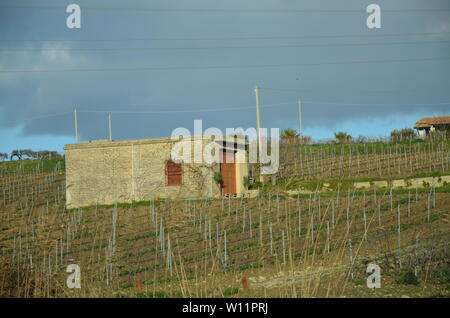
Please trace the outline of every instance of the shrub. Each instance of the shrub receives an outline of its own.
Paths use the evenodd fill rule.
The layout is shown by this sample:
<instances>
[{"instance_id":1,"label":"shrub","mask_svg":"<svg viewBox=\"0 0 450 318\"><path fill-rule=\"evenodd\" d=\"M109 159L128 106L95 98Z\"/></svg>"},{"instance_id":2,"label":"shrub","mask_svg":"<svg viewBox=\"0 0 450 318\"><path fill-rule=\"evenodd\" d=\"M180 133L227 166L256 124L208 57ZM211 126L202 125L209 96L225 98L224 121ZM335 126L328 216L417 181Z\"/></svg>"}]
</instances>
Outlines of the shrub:
<instances>
[{"instance_id":1,"label":"shrub","mask_svg":"<svg viewBox=\"0 0 450 318\"><path fill-rule=\"evenodd\" d=\"M250 180L248 176L244 176L243 181L244 188L248 190L250 187Z\"/></svg>"},{"instance_id":2,"label":"shrub","mask_svg":"<svg viewBox=\"0 0 450 318\"><path fill-rule=\"evenodd\" d=\"M290 128L286 128L288 129L284 129L281 133L281 138L284 139L292 139L298 136L295 130Z\"/></svg>"},{"instance_id":3,"label":"shrub","mask_svg":"<svg viewBox=\"0 0 450 318\"><path fill-rule=\"evenodd\" d=\"M221 185L223 181L222 176L220 172L214 172L214 174L213 178L216 183L220 185L220 183Z\"/></svg>"},{"instance_id":4,"label":"shrub","mask_svg":"<svg viewBox=\"0 0 450 318\"><path fill-rule=\"evenodd\" d=\"M347 143L351 141L353 137L345 132L337 132L339 133L334 133L335 138L338 143Z\"/></svg>"},{"instance_id":5,"label":"shrub","mask_svg":"<svg viewBox=\"0 0 450 318\"><path fill-rule=\"evenodd\" d=\"M442 280L445 282L450 282L450 268L445 268L435 271L435 272L433 276L435 278L440 279L438 280Z\"/></svg>"},{"instance_id":6,"label":"shrub","mask_svg":"<svg viewBox=\"0 0 450 318\"><path fill-rule=\"evenodd\" d=\"M416 135L415 131L411 128L402 128L404 129L397 130L393 130L391 133L391 141L393 142L406 141L413 140L416 136Z\"/></svg>"},{"instance_id":7,"label":"shrub","mask_svg":"<svg viewBox=\"0 0 450 318\"><path fill-rule=\"evenodd\" d=\"M408 285L418 285L419 282L417 277L412 269L408 268L401 271L400 270L399 278L395 281L399 284Z\"/></svg>"}]
</instances>

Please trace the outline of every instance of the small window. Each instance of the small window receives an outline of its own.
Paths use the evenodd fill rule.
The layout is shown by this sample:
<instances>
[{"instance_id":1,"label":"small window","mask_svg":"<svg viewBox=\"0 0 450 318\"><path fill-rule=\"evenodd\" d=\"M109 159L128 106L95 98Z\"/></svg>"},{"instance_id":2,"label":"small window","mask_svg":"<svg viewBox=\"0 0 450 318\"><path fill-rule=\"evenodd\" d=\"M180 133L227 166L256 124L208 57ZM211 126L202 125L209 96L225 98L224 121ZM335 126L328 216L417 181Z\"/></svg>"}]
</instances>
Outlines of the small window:
<instances>
[{"instance_id":1,"label":"small window","mask_svg":"<svg viewBox=\"0 0 450 318\"><path fill-rule=\"evenodd\" d=\"M166 161L166 182L167 186L176 185L181 185L183 184L182 171L182 164L171 161Z\"/></svg>"}]
</instances>

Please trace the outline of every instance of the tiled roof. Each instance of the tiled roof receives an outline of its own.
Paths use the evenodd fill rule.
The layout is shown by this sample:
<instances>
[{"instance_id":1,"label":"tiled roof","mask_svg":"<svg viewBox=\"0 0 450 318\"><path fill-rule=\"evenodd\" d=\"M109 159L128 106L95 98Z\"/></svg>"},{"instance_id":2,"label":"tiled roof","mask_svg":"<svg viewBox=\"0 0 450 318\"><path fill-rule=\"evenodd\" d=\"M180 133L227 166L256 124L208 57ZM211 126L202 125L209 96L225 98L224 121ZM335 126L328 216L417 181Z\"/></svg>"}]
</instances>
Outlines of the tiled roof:
<instances>
[{"instance_id":1,"label":"tiled roof","mask_svg":"<svg viewBox=\"0 0 450 318\"><path fill-rule=\"evenodd\" d=\"M450 116L439 116L435 117L425 117L416 122L415 128L420 128L429 127L432 125L437 125L450 124Z\"/></svg>"}]
</instances>

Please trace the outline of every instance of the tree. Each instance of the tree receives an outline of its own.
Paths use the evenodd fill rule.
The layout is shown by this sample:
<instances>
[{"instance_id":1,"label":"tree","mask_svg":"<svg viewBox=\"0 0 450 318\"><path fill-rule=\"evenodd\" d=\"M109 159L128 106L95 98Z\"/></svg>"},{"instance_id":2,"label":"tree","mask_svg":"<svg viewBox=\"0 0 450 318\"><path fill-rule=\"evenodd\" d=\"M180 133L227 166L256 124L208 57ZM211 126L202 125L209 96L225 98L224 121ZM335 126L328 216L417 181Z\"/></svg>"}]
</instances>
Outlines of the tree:
<instances>
[{"instance_id":1,"label":"tree","mask_svg":"<svg viewBox=\"0 0 450 318\"><path fill-rule=\"evenodd\" d=\"M416 135L415 131L411 128L403 128L403 129L391 131L391 141L393 142L404 141L408 141L413 139L417 136Z\"/></svg>"},{"instance_id":2,"label":"tree","mask_svg":"<svg viewBox=\"0 0 450 318\"><path fill-rule=\"evenodd\" d=\"M348 143L352 140L352 136L348 134L345 132L337 132L339 133L334 133L335 138L338 143Z\"/></svg>"},{"instance_id":3,"label":"tree","mask_svg":"<svg viewBox=\"0 0 450 318\"><path fill-rule=\"evenodd\" d=\"M290 128L289 128L282 130L281 137L283 139L292 139L298 136L295 130Z\"/></svg>"},{"instance_id":4,"label":"tree","mask_svg":"<svg viewBox=\"0 0 450 318\"><path fill-rule=\"evenodd\" d=\"M22 150L24 149L20 150L13 150L11 154L10 159L11 160L15 157L20 160L25 158L26 157L30 159L59 159L63 157L58 153L59 152L46 150L40 151L35 151L28 149Z\"/></svg>"},{"instance_id":5,"label":"tree","mask_svg":"<svg viewBox=\"0 0 450 318\"><path fill-rule=\"evenodd\" d=\"M17 159L21 160L22 158L22 151L18 150L13 150L11 153L10 160L14 159L13 158L13 157L17 157Z\"/></svg>"},{"instance_id":6,"label":"tree","mask_svg":"<svg viewBox=\"0 0 450 318\"><path fill-rule=\"evenodd\" d=\"M0 153L0 160L3 161L7 160L9 156L7 153Z\"/></svg>"}]
</instances>

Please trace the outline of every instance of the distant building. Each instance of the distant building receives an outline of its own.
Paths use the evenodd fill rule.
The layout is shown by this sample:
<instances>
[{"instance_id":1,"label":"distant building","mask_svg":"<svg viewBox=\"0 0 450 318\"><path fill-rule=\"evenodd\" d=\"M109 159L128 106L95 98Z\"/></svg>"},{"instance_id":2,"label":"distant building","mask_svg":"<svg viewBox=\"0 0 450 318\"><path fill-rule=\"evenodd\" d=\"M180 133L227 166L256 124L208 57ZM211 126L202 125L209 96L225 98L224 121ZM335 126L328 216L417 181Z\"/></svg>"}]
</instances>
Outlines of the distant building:
<instances>
[{"instance_id":1,"label":"distant building","mask_svg":"<svg viewBox=\"0 0 450 318\"><path fill-rule=\"evenodd\" d=\"M428 136L430 132L439 131L450 131L450 116L438 116L436 117L425 117L416 122L416 124L414 127L418 132L419 137L423 137Z\"/></svg>"},{"instance_id":2,"label":"distant building","mask_svg":"<svg viewBox=\"0 0 450 318\"><path fill-rule=\"evenodd\" d=\"M239 138L233 139L234 143L228 144L229 139L224 137L220 140L214 140L219 146L222 163L196 163L174 162L171 158L171 151L176 142L170 138L159 138L119 141L99 140L67 145L65 146L66 160L66 199L68 208L74 208L99 204L113 204L117 202L147 201L159 198L181 199L186 198L214 198L222 195L239 196L246 192L243 179L248 176L248 145L246 139ZM196 142L200 142L204 146L211 142L207 135L192 136L186 141L192 145ZM221 177L220 183L215 177L219 172ZM230 163L229 158L233 158L234 163Z\"/></svg>"}]
</instances>

